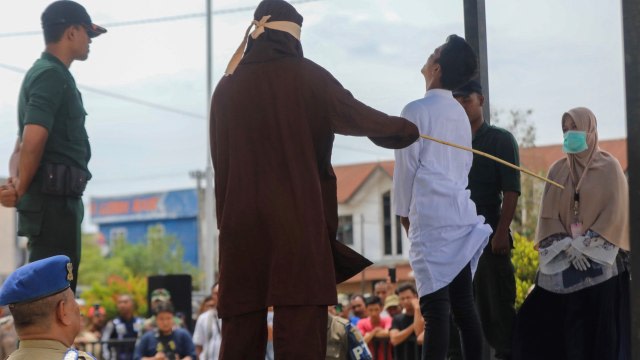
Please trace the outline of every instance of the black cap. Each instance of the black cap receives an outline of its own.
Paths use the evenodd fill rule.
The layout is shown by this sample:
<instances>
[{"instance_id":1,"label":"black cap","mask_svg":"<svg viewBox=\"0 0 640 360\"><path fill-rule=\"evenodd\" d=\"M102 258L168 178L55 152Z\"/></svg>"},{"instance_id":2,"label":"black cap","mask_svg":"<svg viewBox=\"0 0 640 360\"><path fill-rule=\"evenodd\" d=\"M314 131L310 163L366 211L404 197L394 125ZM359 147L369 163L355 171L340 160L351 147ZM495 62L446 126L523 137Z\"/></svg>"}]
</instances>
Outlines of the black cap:
<instances>
[{"instance_id":1,"label":"black cap","mask_svg":"<svg viewBox=\"0 0 640 360\"><path fill-rule=\"evenodd\" d=\"M81 5L73 1L67 0L60 0L52 3L45 9L41 17L41 20L43 29L51 26L62 25L84 25L87 31L87 34L92 38L107 32L106 29L93 23L85 8Z\"/></svg>"},{"instance_id":2,"label":"black cap","mask_svg":"<svg viewBox=\"0 0 640 360\"><path fill-rule=\"evenodd\" d=\"M254 19L259 20L266 15L271 15L269 21L286 21L293 22L302 27L303 18L291 4L284 0L262 0L254 12Z\"/></svg>"},{"instance_id":3,"label":"black cap","mask_svg":"<svg viewBox=\"0 0 640 360\"><path fill-rule=\"evenodd\" d=\"M481 84L477 81L476 80L472 80L467 83L459 88L453 91L453 95L454 97L458 97L467 96L475 92L482 95L482 88Z\"/></svg>"}]
</instances>

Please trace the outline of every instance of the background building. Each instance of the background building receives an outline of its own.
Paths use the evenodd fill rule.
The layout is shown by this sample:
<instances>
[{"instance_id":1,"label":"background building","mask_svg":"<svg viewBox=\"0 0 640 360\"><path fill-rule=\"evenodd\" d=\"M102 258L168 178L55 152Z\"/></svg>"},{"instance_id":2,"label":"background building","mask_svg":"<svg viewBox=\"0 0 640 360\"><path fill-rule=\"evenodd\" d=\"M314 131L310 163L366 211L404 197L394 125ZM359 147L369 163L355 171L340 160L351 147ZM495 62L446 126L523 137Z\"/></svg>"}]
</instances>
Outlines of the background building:
<instances>
[{"instance_id":1,"label":"background building","mask_svg":"<svg viewBox=\"0 0 640 360\"><path fill-rule=\"evenodd\" d=\"M17 225L16 212L14 208L7 208L0 206L0 285L7 276L26 261L26 251L25 253L26 242L18 240L17 234ZM6 183L7 179L0 178L0 184Z\"/></svg>"},{"instance_id":2,"label":"background building","mask_svg":"<svg viewBox=\"0 0 640 360\"><path fill-rule=\"evenodd\" d=\"M106 243L110 244L118 238L123 238L132 243L139 243L145 241L150 228L159 229L164 235L175 236L184 249L184 261L188 262L195 266L199 265L198 236L198 195L195 189L151 193L114 197L95 197L91 199L91 221L99 227L100 237L105 239Z\"/></svg>"},{"instance_id":3,"label":"background building","mask_svg":"<svg viewBox=\"0 0 640 360\"><path fill-rule=\"evenodd\" d=\"M372 284L380 280L386 280L389 268L396 268L397 282L413 280L413 275L408 262L408 240L398 218L393 210L391 189L394 161L379 162L338 166L334 166L334 170L337 177L337 192L339 221L338 240L351 247L372 261L375 264L337 287L339 292L350 293L365 293L372 292Z\"/></svg>"}]
</instances>

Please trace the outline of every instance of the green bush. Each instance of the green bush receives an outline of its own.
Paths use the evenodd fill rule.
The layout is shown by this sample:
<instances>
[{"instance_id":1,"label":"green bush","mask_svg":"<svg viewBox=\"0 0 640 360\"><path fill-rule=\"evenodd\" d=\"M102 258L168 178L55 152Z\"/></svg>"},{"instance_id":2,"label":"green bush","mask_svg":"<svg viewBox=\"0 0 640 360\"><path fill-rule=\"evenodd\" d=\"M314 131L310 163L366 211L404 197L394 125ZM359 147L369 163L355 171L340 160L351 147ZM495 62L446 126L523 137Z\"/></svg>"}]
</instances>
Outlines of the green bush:
<instances>
[{"instance_id":1,"label":"green bush","mask_svg":"<svg viewBox=\"0 0 640 360\"><path fill-rule=\"evenodd\" d=\"M538 268L538 253L534 248L533 242L517 233L513 233L514 243L511 260L515 268L516 282L516 308L520 307L527 295L530 288L534 283L536 272Z\"/></svg>"}]
</instances>

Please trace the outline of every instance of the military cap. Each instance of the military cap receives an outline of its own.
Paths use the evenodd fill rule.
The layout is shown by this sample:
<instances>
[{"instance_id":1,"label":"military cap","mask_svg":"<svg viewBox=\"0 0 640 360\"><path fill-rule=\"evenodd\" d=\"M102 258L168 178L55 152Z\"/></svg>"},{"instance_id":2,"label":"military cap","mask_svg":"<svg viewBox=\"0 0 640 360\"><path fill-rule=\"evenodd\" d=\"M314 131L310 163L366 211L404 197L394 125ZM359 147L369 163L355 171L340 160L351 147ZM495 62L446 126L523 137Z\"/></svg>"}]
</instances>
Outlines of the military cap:
<instances>
[{"instance_id":1,"label":"military cap","mask_svg":"<svg viewBox=\"0 0 640 360\"><path fill-rule=\"evenodd\" d=\"M0 305L6 305L30 302L50 296L61 292L70 287L70 282L73 278L72 270L73 268L69 257L62 255L55 256L35 261L25 265L15 270L6 280L0 289Z\"/></svg>"},{"instance_id":2,"label":"military cap","mask_svg":"<svg viewBox=\"0 0 640 360\"><path fill-rule=\"evenodd\" d=\"M482 87L480 83L476 80L470 80L469 82L457 89L453 90L453 96L456 97L460 97L467 96L473 93L477 93L481 95L482 95Z\"/></svg>"},{"instance_id":3,"label":"military cap","mask_svg":"<svg viewBox=\"0 0 640 360\"><path fill-rule=\"evenodd\" d=\"M152 302L156 301L160 301L164 302L169 301L171 300L171 296L170 293L167 289L163 288L160 288L153 290L151 294L151 300Z\"/></svg>"}]
</instances>

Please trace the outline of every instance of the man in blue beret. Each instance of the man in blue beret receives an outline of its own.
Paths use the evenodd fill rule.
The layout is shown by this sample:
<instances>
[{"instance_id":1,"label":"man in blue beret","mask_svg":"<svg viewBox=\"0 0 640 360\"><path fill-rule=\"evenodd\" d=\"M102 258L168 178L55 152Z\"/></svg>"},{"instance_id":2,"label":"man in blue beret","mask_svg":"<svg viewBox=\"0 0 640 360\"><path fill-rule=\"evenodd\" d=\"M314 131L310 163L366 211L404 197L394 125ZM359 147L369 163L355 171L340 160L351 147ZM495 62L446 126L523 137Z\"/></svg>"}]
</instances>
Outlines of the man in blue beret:
<instances>
[{"instance_id":1,"label":"man in blue beret","mask_svg":"<svg viewBox=\"0 0 640 360\"><path fill-rule=\"evenodd\" d=\"M73 268L70 258L62 255L58 255L29 263L19 268L9 276L0 289L0 305L8 305L10 311L13 316L14 324L20 343L18 348L8 359L12 360L35 359L43 360L94 359L91 355L71 348L75 338L82 328L82 320L77 302L70 287L70 283L73 279Z\"/></svg>"}]
</instances>

